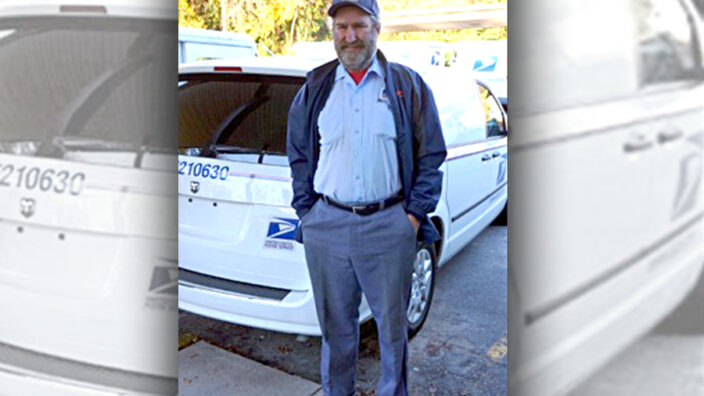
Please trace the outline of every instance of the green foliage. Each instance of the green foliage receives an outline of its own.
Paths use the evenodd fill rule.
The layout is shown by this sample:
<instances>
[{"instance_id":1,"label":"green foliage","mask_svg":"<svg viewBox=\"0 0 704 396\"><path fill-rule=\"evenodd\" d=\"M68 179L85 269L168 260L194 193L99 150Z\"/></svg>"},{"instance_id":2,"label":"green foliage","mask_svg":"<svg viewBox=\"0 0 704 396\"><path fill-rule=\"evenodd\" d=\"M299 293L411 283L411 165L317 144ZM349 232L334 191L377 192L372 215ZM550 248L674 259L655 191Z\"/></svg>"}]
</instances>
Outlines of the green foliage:
<instances>
[{"instance_id":1,"label":"green foliage","mask_svg":"<svg viewBox=\"0 0 704 396\"><path fill-rule=\"evenodd\" d=\"M195 12L202 17L205 27L206 28L212 30L221 30L221 0L187 0Z\"/></svg>"},{"instance_id":2,"label":"green foliage","mask_svg":"<svg viewBox=\"0 0 704 396\"><path fill-rule=\"evenodd\" d=\"M202 18L195 12L187 0L179 0L178 4L179 20L179 26L187 27L202 28L206 28Z\"/></svg>"},{"instance_id":3,"label":"green foliage","mask_svg":"<svg viewBox=\"0 0 704 396\"><path fill-rule=\"evenodd\" d=\"M326 23L327 19L326 11L328 6L326 0L270 0L266 1L244 0L226 0L226 14L225 18L227 30L244 32L250 35L260 44L277 54L290 54L293 43L300 41L313 41L330 40L331 36ZM265 50L260 47L260 54L265 55Z\"/></svg>"}]
</instances>

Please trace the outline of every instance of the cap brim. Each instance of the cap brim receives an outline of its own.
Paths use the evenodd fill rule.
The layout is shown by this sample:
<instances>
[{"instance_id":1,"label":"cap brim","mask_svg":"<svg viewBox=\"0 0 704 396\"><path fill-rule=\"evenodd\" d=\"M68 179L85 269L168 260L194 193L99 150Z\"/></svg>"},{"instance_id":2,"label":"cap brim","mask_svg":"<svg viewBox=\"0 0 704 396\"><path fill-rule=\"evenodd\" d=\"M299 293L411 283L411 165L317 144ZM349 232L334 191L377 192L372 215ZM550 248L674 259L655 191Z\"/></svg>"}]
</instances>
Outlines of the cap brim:
<instances>
[{"instance_id":1,"label":"cap brim","mask_svg":"<svg viewBox=\"0 0 704 396\"><path fill-rule=\"evenodd\" d=\"M352 1L343 1L337 3L330 7L329 11L328 9L328 14L330 17L334 17L334 15L337 11L340 8L346 6L354 6L361 9L362 10L368 14L374 16L373 12L369 9L360 5L358 2Z\"/></svg>"}]
</instances>

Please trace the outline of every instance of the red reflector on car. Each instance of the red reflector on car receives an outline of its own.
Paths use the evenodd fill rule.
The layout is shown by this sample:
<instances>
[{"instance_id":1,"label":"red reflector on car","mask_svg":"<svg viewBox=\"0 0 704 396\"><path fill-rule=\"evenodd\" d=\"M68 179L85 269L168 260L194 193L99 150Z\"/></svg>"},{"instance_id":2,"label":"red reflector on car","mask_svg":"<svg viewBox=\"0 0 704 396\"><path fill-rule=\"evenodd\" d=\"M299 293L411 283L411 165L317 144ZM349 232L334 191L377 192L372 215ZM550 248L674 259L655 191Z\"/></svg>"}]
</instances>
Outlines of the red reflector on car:
<instances>
[{"instance_id":1,"label":"red reflector on car","mask_svg":"<svg viewBox=\"0 0 704 396\"><path fill-rule=\"evenodd\" d=\"M240 67L227 67L221 66L217 67L218 66L214 67L214 71L221 71L238 72L242 72L242 68Z\"/></svg>"}]
</instances>

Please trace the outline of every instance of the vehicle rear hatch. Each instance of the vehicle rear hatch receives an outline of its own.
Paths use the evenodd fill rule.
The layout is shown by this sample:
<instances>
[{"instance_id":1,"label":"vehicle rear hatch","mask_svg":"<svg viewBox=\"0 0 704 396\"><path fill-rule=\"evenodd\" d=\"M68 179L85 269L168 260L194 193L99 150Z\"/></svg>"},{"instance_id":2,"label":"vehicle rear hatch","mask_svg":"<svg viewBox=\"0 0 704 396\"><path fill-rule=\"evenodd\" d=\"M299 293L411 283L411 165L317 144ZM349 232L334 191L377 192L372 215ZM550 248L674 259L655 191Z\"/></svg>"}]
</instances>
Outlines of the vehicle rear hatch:
<instances>
[{"instance_id":1,"label":"vehicle rear hatch","mask_svg":"<svg viewBox=\"0 0 704 396\"><path fill-rule=\"evenodd\" d=\"M0 190L0 316L0 364L69 380L142 392L175 391L175 366L175 334L173 330L176 303L176 247L173 161L176 157L172 105L176 92L169 70L175 71L177 21L98 15L0 16ZM169 271L174 276L169 292Z\"/></svg>"},{"instance_id":2,"label":"vehicle rear hatch","mask_svg":"<svg viewBox=\"0 0 704 396\"><path fill-rule=\"evenodd\" d=\"M307 290L309 282L301 245L292 239L299 221L290 205L292 197L290 170L285 152L287 115L290 104L305 79L295 77L239 72L237 68L230 68L231 73L182 74L180 78L179 103L179 146L182 154L179 158L179 265L183 272L285 290Z\"/></svg>"}]
</instances>

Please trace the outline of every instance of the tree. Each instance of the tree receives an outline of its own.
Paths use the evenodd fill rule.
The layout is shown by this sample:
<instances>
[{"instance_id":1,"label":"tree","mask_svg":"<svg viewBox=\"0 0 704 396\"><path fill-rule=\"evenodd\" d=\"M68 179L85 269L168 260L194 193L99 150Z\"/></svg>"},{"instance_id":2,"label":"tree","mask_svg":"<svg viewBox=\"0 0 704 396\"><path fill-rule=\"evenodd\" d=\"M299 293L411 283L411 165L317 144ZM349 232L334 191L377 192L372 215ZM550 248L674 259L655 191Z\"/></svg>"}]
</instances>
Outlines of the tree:
<instances>
[{"instance_id":1,"label":"tree","mask_svg":"<svg viewBox=\"0 0 704 396\"><path fill-rule=\"evenodd\" d=\"M225 4L225 10L222 14L225 21L226 30L242 31L250 35L258 42L278 54L290 54L292 44L298 41L314 41L327 40L331 38L326 22L327 0L272 0L266 1L244 0L224 0Z\"/></svg>"},{"instance_id":2,"label":"tree","mask_svg":"<svg viewBox=\"0 0 704 396\"><path fill-rule=\"evenodd\" d=\"M212 30L223 30L221 26L221 17L220 13L221 7L221 0L187 0L197 15L201 17L204 24L204 28Z\"/></svg>"},{"instance_id":3,"label":"tree","mask_svg":"<svg viewBox=\"0 0 704 396\"><path fill-rule=\"evenodd\" d=\"M178 24L183 27L206 28L202 18L197 14L191 6L188 0L179 0L178 4L179 20Z\"/></svg>"}]
</instances>

